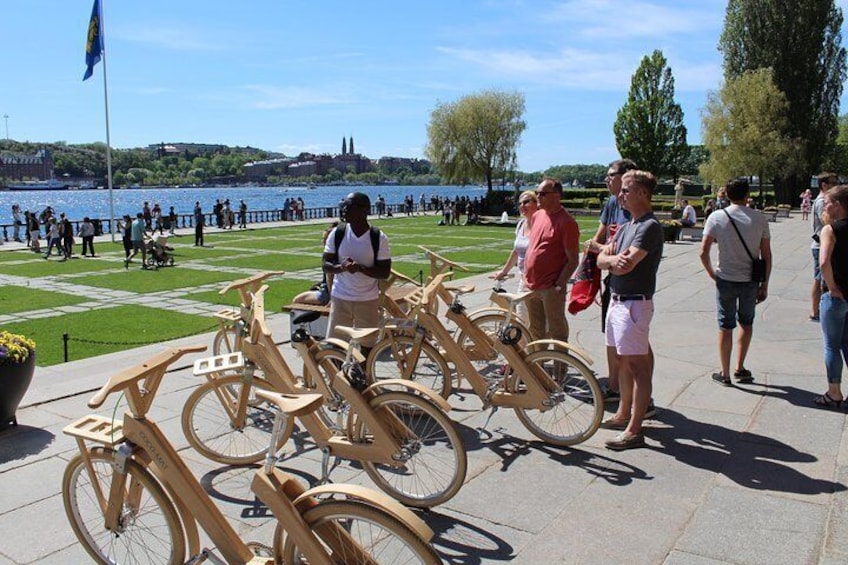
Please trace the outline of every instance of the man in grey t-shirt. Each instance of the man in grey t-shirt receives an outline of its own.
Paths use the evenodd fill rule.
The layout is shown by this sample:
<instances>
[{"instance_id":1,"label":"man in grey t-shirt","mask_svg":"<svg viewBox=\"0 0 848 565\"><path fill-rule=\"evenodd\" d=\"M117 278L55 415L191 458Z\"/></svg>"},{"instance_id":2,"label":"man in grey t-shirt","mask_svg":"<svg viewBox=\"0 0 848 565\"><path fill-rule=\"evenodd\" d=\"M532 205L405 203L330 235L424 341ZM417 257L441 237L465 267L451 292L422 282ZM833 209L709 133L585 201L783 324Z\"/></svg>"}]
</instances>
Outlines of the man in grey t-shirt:
<instances>
[{"instance_id":1,"label":"man in grey t-shirt","mask_svg":"<svg viewBox=\"0 0 848 565\"><path fill-rule=\"evenodd\" d=\"M838 178L834 173L826 172L822 172L817 177L819 187L820 191L812 206L811 222L813 230L811 249L813 262L814 278L811 290L811 313L809 317L811 321L819 321L819 305L821 297L821 274L819 264L819 236L823 226L822 215L824 204L824 196L828 189L838 184Z\"/></svg>"},{"instance_id":2,"label":"man in grey t-shirt","mask_svg":"<svg viewBox=\"0 0 848 565\"><path fill-rule=\"evenodd\" d=\"M598 257L598 266L610 272L611 301L606 324L606 346L615 348L619 363L619 381L621 400L614 416L602 422L601 426L607 429L623 430L618 436L604 443L608 449L621 450L645 446L645 441L642 432L642 423L650 401L652 388L653 356L649 340L649 329L654 310L653 297L656 287L656 275L663 248L663 232L651 209L651 198L656 186L656 178L649 172L634 170L623 174L620 195L623 207L630 212L632 220L619 228L614 241L604 247Z\"/></svg>"},{"instance_id":3,"label":"man in grey t-shirt","mask_svg":"<svg viewBox=\"0 0 848 565\"><path fill-rule=\"evenodd\" d=\"M737 346L737 363L734 375L739 382L750 382L754 379L744 364L751 341L756 304L765 300L768 294L768 279L771 271L772 257L770 246L770 234L767 220L763 213L745 206L749 193L749 185L747 179L741 178L730 182L726 188L731 203L729 207L711 214L705 225L700 252L700 259L708 275L715 281L719 331L719 347L721 372L712 375L713 381L726 386L732 386L729 367L732 350L733 332L738 322L740 327ZM761 283L752 280L752 259L749 254L755 259L762 257L766 262L766 281ZM713 243L717 243L719 249L717 266L713 268L710 252Z\"/></svg>"}]
</instances>

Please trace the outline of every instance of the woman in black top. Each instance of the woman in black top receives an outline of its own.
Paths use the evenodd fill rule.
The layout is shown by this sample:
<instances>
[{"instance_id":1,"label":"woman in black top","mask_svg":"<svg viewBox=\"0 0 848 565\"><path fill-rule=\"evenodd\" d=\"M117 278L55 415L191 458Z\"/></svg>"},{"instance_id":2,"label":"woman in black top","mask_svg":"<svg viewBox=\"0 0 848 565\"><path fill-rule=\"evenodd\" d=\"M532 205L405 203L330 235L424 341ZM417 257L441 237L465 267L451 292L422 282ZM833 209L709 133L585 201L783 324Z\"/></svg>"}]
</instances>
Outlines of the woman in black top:
<instances>
[{"instance_id":1,"label":"woman in black top","mask_svg":"<svg viewBox=\"0 0 848 565\"><path fill-rule=\"evenodd\" d=\"M822 228L820 235L820 264L822 275L822 294L820 302L820 321L824 342L824 356L828 386L828 391L814 400L817 405L830 408L838 408L844 400L841 385L843 366L843 358L848 364L848 303L845 298L848 293L848 185L842 185L831 188L824 196L824 213L829 216L830 222Z\"/></svg>"}]
</instances>

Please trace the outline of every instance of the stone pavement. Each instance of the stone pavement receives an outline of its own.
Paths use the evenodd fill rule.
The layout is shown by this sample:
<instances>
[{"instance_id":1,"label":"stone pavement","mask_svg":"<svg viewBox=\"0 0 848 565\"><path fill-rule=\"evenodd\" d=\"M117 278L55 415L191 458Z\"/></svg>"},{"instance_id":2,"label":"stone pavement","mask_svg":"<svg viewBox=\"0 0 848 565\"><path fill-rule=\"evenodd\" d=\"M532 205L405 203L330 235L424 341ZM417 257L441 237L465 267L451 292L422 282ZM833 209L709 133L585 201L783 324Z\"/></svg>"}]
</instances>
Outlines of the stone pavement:
<instances>
[{"instance_id":1,"label":"stone pavement","mask_svg":"<svg viewBox=\"0 0 848 565\"><path fill-rule=\"evenodd\" d=\"M807 321L811 270L808 227L795 216L771 225L775 262L769 299L759 307L748 365L756 377L753 384L722 388L708 379L718 366L713 288L700 266L695 241L666 245L660 272L652 339L657 358L653 392L660 412L647 428L648 448L618 453L603 449L603 441L615 432L602 430L582 445L567 450L535 442L510 411L499 410L483 435L477 431L487 416L466 389L451 397L452 415L466 442L470 465L465 485L453 500L422 515L436 533L434 544L449 563L563 563L710 564L845 563L848 559L848 446L845 413L814 408L811 398L825 389L819 327ZM61 431L68 422L87 413L86 401L113 371L136 364L162 349L164 344L37 370L35 380L18 415L20 427L0 434L0 525L0 564L36 562L87 563L67 523L61 501L61 473L76 447ZM273 526L247 490L249 471L210 464L187 447L178 419L184 400L197 382L184 367L166 378L153 415L209 491L247 539L269 542ZM595 356L595 371L606 376L597 307L570 319L573 340ZM298 454L290 443L282 466L309 482L319 475L320 455L308 441ZM358 466L343 461L331 477L338 482L371 483ZM470 306L486 304L490 282L483 275L476 279L478 292L464 302ZM271 327L278 342L288 338L287 317L274 314ZM177 342L211 344L211 334ZM297 368L290 346L281 345L288 359ZM110 415L115 408L111 398L101 413Z\"/></svg>"}]
</instances>

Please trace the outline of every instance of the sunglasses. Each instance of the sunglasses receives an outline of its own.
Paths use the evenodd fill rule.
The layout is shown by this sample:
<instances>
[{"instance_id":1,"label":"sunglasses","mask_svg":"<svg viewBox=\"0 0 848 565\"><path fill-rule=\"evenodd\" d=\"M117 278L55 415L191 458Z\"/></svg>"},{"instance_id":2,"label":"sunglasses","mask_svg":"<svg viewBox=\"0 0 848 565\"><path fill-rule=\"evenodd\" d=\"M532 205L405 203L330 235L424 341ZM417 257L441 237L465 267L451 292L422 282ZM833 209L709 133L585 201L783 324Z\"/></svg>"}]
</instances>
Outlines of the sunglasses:
<instances>
[{"instance_id":1,"label":"sunglasses","mask_svg":"<svg viewBox=\"0 0 848 565\"><path fill-rule=\"evenodd\" d=\"M615 172L617 173L611 173L606 175L605 178L606 181L612 180L614 177L623 175L625 173L619 172Z\"/></svg>"}]
</instances>

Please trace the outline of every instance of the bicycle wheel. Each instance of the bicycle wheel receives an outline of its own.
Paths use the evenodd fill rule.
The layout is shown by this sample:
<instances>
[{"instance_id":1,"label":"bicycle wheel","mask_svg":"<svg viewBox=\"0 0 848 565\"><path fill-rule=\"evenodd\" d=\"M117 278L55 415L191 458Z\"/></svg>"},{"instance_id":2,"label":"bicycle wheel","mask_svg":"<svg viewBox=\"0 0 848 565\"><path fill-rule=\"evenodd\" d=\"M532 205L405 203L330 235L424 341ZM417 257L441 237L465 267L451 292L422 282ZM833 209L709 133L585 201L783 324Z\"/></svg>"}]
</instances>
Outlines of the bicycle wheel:
<instances>
[{"instance_id":1,"label":"bicycle wheel","mask_svg":"<svg viewBox=\"0 0 848 565\"><path fill-rule=\"evenodd\" d=\"M410 565L417 564L433 565L443 563L431 546L419 537L400 521L381 509L362 502L350 500L326 500L305 511L302 516L308 527L318 538L327 551L330 563L347 565L372 564ZM283 526L278 523L274 536L274 553L276 562L292 565L308 564L308 559L302 555L290 536L284 536ZM356 543L358 549L351 555L350 542Z\"/></svg>"},{"instance_id":2,"label":"bicycle wheel","mask_svg":"<svg viewBox=\"0 0 848 565\"><path fill-rule=\"evenodd\" d=\"M65 510L72 529L82 545L95 562L107 564L130 563L183 564L185 557L185 539L177 511L170 499L153 475L133 460L127 461L127 474L123 506L117 532L105 529L104 516L97 492L108 499L113 476L112 451L101 447L94 447L89 452L94 473L93 479L86 468L82 454L78 454L69 461L63 476L62 491Z\"/></svg>"},{"instance_id":3,"label":"bicycle wheel","mask_svg":"<svg viewBox=\"0 0 848 565\"><path fill-rule=\"evenodd\" d=\"M478 372L486 379L502 379L507 369L506 359L497 351L493 351L491 357L486 355L484 351L476 345L470 337L460 329L456 334L455 341L463 350ZM505 314L487 313L470 320L473 325L487 335L491 341L499 340L498 333L505 319ZM521 322L515 319L510 322L516 329L517 346L523 349L530 340L530 330Z\"/></svg>"},{"instance_id":4,"label":"bicycle wheel","mask_svg":"<svg viewBox=\"0 0 848 565\"><path fill-rule=\"evenodd\" d=\"M441 504L452 498L463 484L467 469L467 455L461 439L452 422L442 410L424 398L409 393L392 391L380 394L371 400L370 405L376 414L384 416L400 444L400 451L394 456L401 465L395 466L360 460L366 472L380 489L407 506L427 508ZM362 418L357 418L354 437L361 441L369 441L371 434Z\"/></svg>"},{"instance_id":5,"label":"bicycle wheel","mask_svg":"<svg viewBox=\"0 0 848 565\"><path fill-rule=\"evenodd\" d=\"M228 325L217 331L213 339L213 355L218 355L231 353L237 350L237 330L233 325Z\"/></svg>"},{"instance_id":6,"label":"bicycle wheel","mask_svg":"<svg viewBox=\"0 0 848 565\"><path fill-rule=\"evenodd\" d=\"M332 386L333 378L341 369L346 357L345 352L335 347L327 347L315 353L315 361L319 368L321 375L314 375L308 372L304 363L304 382L306 387L322 393L324 397L324 402L315 412L324 422L327 427L343 433L347 428L350 414L349 404ZM326 389L318 384L317 379L322 379Z\"/></svg>"},{"instance_id":7,"label":"bicycle wheel","mask_svg":"<svg viewBox=\"0 0 848 565\"><path fill-rule=\"evenodd\" d=\"M189 396L182 413L182 428L188 442L197 451L209 459L223 464L236 465L255 463L264 457L268 448L276 410L264 401L257 399L251 390L248 395L244 426L233 425L244 385L241 375L232 375L202 384ZM292 433L293 419L287 417L279 448L286 442ZM267 382L254 378L251 386L262 390L275 391Z\"/></svg>"},{"instance_id":8,"label":"bicycle wheel","mask_svg":"<svg viewBox=\"0 0 848 565\"><path fill-rule=\"evenodd\" d=\"M603 396L599 385L592 371L580 360L561 350L543 350L529 354L526 358L527 365L535 365L554 379L557 384L557 390L550 395L551 405L547 410L515 408L518 418L527 429L539 438L549 443L566 446L578 444L592 436L599 427L603 414ZM520 391L524 385L523 380L515 373L508 382L509 391L515 392Z\"/></svg>"},{"instance_id":9,"label":"bicycle wheel","mask_svg":"<svg viewBox=\"0 0 848 565\"><path fill-rule=\"evenodd\" d=\"M443 356L429 342L423 341L417 347L413 337L401 335L381 340L371 351L366 362L366 373L375 381L393 378L402 378L418 382L446 398L450 396L452 387L451 380L451 371Z\"/></svg>"}]
</instances>

